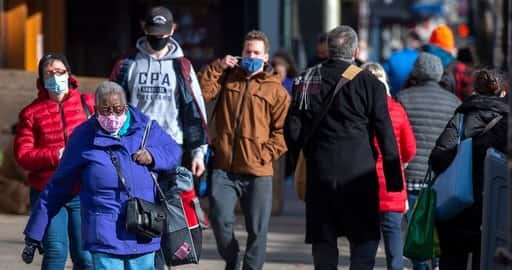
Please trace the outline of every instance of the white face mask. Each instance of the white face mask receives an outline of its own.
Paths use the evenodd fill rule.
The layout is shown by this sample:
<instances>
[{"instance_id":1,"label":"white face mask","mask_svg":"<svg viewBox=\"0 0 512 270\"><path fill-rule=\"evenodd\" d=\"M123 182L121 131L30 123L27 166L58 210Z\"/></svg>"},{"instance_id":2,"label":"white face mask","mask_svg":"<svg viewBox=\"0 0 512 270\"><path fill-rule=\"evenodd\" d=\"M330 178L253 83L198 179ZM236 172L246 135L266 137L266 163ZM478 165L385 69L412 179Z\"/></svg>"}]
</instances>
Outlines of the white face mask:
<instances>
[{"instance_id":1,"label":"white face mask","mask_svg":"<svg viewBox=\"0 0 512 270\"><path fill-rule=\"evenodd\" d=\"M44 81L44 87L49 90L57 94L61 94L67 92L68 90L68 76L65 74L61 75L54 75L50 77Z\"/></svg>"}]
</instances>

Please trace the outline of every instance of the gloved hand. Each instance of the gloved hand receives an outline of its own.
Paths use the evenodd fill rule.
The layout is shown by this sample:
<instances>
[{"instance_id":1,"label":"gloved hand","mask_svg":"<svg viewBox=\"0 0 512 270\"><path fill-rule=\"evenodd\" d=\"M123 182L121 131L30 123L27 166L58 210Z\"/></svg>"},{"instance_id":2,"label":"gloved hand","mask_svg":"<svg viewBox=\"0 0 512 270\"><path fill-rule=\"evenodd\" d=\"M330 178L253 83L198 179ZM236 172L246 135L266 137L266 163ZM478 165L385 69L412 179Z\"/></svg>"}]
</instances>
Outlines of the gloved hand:
<instances>
[{"instance_id":1,"label":"gloved hand","mask_svg":"<svg viewBox=\"0 0 512 270\"><path fill-rule=\"evenodd\" d=\"M32 263L34 256L36 248L41 256L44 252L44 250L41 242L27 237L25 239L25 247L22 253L22 260L27 264L28 264Z\"/></svg>"}]
</instances>

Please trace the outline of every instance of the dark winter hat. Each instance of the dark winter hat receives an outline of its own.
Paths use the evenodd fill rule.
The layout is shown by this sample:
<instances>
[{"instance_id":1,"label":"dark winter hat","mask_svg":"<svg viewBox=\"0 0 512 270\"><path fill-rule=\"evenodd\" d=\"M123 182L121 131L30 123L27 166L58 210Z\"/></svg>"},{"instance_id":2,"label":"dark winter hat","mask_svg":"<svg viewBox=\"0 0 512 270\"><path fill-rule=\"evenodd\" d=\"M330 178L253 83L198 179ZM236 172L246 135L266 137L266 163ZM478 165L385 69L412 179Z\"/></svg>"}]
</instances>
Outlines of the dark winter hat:
<instances>
[{"instance_id":1,"label":"dark winter hat","mask_svg":"<svg viewBox=\"0 0 512 270\"><path fill-rule=\"evenodd\" d=\"M38 75L41 80L43 79L43 68L54 61L59 61L63 63L66 68L68 72L68 74L71 74L71 71L70 66L67 59L64 55L57 53L48 53L41 58L38 65Z\"/></svg>"},{"instance_id":2,"label":"dark winter hat","mask_svg":"<svg viewBox=\"0 0 512 270\"><path fill-rule=\"evenodd\" d=\"M166 35L171 33L173 24L173 16L170 10L162 6L157 6L149 9L146 13L144 21L144 29L146 34L153 35Z\"/></svg>"},{"instance_id":3,"label":"dark winter hat","mask_svg":"<svg viewBox=\"0 0 512 270\"><path fill-rule=\"evenodd\" d=\"M432 80L438 82L440 81L443 73L443 66L440 58L432 54L428 53L422 52L417 59L414 64L414 66L411 74L416 80L421 81L427 81Z\"/></svg>"}]
</instances>

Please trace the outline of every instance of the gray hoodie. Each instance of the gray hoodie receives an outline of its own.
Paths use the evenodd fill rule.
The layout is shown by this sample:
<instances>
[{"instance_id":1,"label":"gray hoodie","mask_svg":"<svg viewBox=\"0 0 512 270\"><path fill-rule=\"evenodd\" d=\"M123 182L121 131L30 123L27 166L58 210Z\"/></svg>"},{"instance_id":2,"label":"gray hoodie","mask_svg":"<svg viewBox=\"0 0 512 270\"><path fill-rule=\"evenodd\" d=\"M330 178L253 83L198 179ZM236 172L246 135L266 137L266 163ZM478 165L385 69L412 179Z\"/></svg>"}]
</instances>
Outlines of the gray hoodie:
<instances>
[{"instance_id":1,"label":"gray hoodie","mask_svg":"<svg viewBox=\"0 0 512 270\"><path fill-rule=\"evenodd\" d=\"M168 44L170 51L164 56L158 59L148 50L148 44L145 37L140 37L136 44L138 51L127 69L127 74L124 85L130 94L130 98L129 103L139 109L151 118L157 121L173 138L179 145L183 144L183 134L179 116L177 93L177 81L173 62L177 58L184 57L183 52L180 46L174 39L170 38ZM206 118L206 111L203 96L193 67L190 73L192 89L197 100L205 120ZM204 145L192 151L194 158L203 158L208 146Z\"/></svg>"}]
</instances>

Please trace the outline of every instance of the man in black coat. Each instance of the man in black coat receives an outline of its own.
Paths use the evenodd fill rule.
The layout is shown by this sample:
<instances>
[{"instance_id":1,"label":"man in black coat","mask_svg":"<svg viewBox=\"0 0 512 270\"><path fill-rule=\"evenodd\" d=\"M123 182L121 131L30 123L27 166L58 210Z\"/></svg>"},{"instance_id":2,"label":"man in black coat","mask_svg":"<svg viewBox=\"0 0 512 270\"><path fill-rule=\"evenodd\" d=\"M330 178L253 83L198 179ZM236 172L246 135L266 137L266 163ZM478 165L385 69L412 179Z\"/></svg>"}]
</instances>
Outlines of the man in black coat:
<instances>
[{"instance_id":1,"label":"man in black coat","mask_svg":"<svg viewBox=\"0 0 512 270\"><path fill-rule=\"evenodd\" d=\"M337 237L346 236L350 242L351 262L350 269L373 269L379 238L378 184L376 170L376 150L373 144L373 139L375 134L382 150L388 191L399 191L403 188L400 162L395 138L387 107L386 87L373 75L367 71L362 71L341 88L323 119L316 130L312 131L312 120L314 115L319 113L340 79L340 75L353 63L358 53L358 36L350 26L339 26L328 33L329 60L306 70L296 81L294 87L294 96L285 127L285 136L289 148L295 156L302 147L307 164L306 211L306 243L311 243L315 269L337 269L338 260ZM303 141L308 132L314 132L304 146Z\"/></svg>"}]
</instances>

